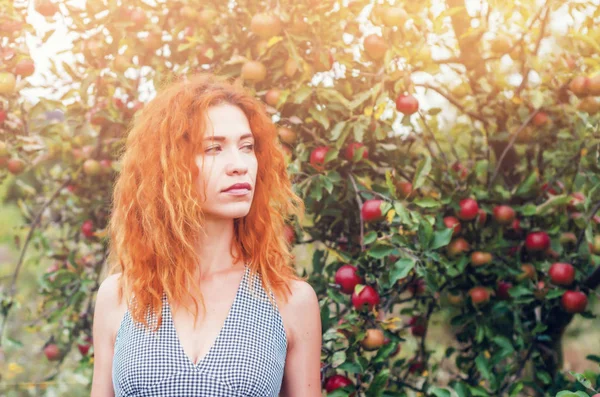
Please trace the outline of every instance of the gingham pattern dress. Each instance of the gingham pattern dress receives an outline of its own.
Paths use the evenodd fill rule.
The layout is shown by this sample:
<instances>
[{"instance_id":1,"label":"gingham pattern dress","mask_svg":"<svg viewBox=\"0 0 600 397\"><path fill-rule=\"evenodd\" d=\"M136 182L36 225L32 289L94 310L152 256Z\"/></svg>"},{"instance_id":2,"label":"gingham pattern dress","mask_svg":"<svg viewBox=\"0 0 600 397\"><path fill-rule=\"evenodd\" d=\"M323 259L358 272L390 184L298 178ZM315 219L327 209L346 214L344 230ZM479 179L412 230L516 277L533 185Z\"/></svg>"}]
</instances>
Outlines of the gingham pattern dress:
<instances>
[{"instance_id":1,"label":"gingham pattern dress","mask_svg":"<svg viewBox=\"0 0 600 397\"><path fill-rule=\"evenodd\" d=\"M255 277L254 289L250 292L249 266L245 270L233 303L221 330L207 354L195 365L184 352L176 333L166 295L163 295L163 321L156 334L139 325L135 327L129 312L125 313L116 337L114 350L112 380L115 396L158 397L203 396L225 397L258 396L278 396L283 376L287 347L287 338L279 310L272 306L260 282L260 274ZM156 324L157 317L149 313L151 324Z\"/></svg>"}]
</instances>

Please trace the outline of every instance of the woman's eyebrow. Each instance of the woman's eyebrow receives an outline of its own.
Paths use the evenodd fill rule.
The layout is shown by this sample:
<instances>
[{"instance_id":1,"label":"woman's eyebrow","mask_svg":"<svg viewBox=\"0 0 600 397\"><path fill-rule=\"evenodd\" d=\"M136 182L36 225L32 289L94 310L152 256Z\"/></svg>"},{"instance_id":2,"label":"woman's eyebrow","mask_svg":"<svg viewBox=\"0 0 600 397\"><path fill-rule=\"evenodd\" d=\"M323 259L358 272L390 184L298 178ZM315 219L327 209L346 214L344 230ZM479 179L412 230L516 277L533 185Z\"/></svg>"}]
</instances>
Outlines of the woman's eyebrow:
<instances>
[{"instance_id":1,"label":"woman's eyebrow","mask_svg":"<svg viewBox=\"0 0 600 397\"><path fill-rule=\"evenodd\" d=\"M227 139L226 137L222 136L210 136L203 139L206 141L210 140L219 141L226 141ZM253 135L251 134L245 134L239 137L240 141L241 140L248 138L253 138Z\"/></svg>"}]
</instances>

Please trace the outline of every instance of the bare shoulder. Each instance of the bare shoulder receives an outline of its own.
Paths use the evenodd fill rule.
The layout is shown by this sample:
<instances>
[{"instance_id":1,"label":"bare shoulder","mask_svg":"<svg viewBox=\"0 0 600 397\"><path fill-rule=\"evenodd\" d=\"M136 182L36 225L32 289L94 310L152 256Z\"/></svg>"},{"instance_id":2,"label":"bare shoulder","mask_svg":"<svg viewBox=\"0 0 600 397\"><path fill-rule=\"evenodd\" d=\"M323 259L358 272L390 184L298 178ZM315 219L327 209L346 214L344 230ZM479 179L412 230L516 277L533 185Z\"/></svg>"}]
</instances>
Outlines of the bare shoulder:
<instances>
[{"instance_id":1,"label":"bare shoulder","mask_svg":"<svg viewBox=\"0 0 600 397\"><path fill-rule=\"evenodd\" d=\"M305 281L301 280L292 280L290 283L291 295L288 301L288 305L290 305L296 309L303 308L307 309L316 305L318 308L318 298L316 293L311 285Z\"/></svg>"},{"instance_id":2,"label":"bare shoulder","mask_svg":"<svg viewBox=\"0 0 600 397\"><path fill-rule=\"evenodd\" d=\"M94 322L97 325L97 329L105 332L112 337L116 336L116 332L126 308L125 300L119 301L119 280L122 273L118 273L107 276L101 283L96 296L94 315Z\"/></svg>"},{"instance_id":3,"label":"bare shoulder","mask_svg":"<svg viewBox=\"0 0 600 397\"><path fill-rule=\"evenodd\" d=\"M291 294L285 304L281 309L282 316L291 342L295 340L301 339L303 334L308 330L321 332L320 311L319 303L317 295L313 287L308 283L302 280L294 280L290 282Z\"/></svg>"},{"instance_id":4,"label":"bare shoulder","mask_svg":"<svg viewBox=\"0 0 600 397\"><path fill-rule=\"evenodd\" d=\"M121 276L121 273L117 273L108 276L102 281L99 287L96 300L98 304L99 303L103 304L107 303L113 305L113 306L118 304L119 280Z\"/></svg>"}]
</instances>

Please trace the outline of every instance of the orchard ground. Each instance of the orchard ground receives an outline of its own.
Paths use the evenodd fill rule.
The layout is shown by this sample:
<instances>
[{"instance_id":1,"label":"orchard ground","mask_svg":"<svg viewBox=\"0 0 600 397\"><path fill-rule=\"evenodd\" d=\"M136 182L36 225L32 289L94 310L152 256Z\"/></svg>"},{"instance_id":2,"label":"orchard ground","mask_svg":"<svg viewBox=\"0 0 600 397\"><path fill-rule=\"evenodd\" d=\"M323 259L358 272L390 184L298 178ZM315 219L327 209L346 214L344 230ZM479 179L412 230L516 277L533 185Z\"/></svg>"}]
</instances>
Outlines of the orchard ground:
<instances>
[{"instance_id":1,"label":"orchard ground","mask_svg":"<svg viewBox=\"0 0 600 397\"><path fill-rule=\"evenodd\" d=\"M39 317L37 309L36 291L38 286L37 280L51 263L43 258L36 258L36 250L31 248L31 259L25 263L19 282L17 299L22 302L25 297L30 297L25 305L12 313L12 320L8 327L7 336L18 335L27 349L6 345L3 358L0 354L0 373L4 374L6 381L0 384L0 395L8 397L25 396L37 396L44 390L46 396L61 396L66 392L73 397L90 395L85 385L92 373L77 372L78 363L81 357L78 349L73 349L63 364L58 379L48 381L44 384L44 378L56 372L56 364L48 361L42 351L44 342L53 334L59 332L53 324L47 324ZM597 364L585 359L586 355L600 351L600 318L585 320L577 316L567 329L564 341L565 371L571 370L581 373L587 370L597 371ZM18 206L4 203L5 192L13 179L9 177L0 187L0 223L2 227L0 234L0 279L11 277L19 252L12 241L13 229L23 224ZM443 312L433 318L427 337L429 347L436 350L437 359L442 357L446 347L451 345L454 340L448 327L447 314ZM295 247L294 251L297 266L309 270L315 245L310 244ZM407 341L402 344L401 351L397 357L410 357L417 347L417 340L407 335ZM438 377L443 381L445 371L454 369L451 360L444 360ZM26 230L19 235L24 239ZM597 303L594 313L599 310Z\"/></svg>"}]
</instances>

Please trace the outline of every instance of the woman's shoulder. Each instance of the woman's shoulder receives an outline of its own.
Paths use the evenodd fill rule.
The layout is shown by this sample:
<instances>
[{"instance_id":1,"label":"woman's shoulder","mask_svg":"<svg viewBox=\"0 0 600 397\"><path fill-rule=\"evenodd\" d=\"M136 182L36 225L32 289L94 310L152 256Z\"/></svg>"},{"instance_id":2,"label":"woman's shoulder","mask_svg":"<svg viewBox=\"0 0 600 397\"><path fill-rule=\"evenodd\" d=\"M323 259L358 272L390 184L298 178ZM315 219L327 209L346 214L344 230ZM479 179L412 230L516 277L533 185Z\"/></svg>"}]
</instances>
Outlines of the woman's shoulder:
<instances>
[{"instance_id":1,"label":"woman's shoulder","mask_svg":"<svg viewBox=\"0 0 600 397\"><path fill-rule=\"evenodd\" d=\"M96 296L95 311L103 314L95 318L100 318L107 322L103 327L105 330L110 331L111 335L115 336L122 317L127 309L126 301L119 298L121 285L120 279L121 277L121 272L107 276L101 283Z\"/></svg>"},{"instance_id":2,"label":"woman's shoulder","mask_svg":"<svg viewBox=\"0 0 600 397\"><path fill-rule=\"evenodd\" d=\"M320 321L320 309L317 295L313 287L307 282L303 280L291 280L289 284L291 293L288 297L287 302L279 304L281 314L284 321L291 334L290 336L293 338L302 333L307 329L313 328L321 326ZM302 313L302 315L297 314Z\"/></svg>"}]
</instances>

